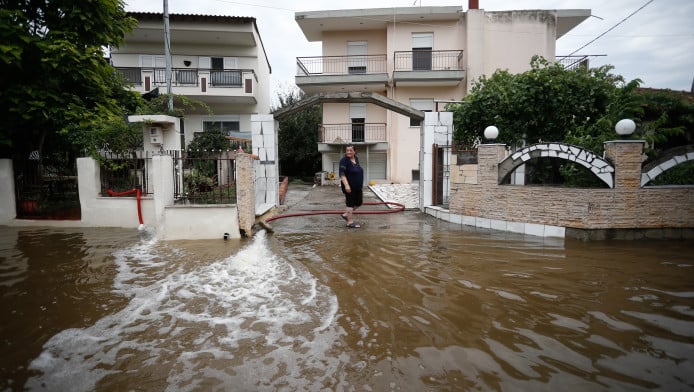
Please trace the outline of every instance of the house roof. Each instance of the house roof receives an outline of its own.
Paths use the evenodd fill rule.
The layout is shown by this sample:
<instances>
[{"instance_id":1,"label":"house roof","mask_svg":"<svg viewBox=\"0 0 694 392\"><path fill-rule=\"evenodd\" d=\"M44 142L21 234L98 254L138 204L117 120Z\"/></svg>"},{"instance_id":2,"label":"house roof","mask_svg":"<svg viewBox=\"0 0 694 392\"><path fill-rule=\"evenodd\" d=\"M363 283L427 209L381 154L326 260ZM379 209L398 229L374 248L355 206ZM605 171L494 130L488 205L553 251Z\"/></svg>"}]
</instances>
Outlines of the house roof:
<instances>
[{"instance_id":1,"label":"house roof","mask_svg":"<svg viewBox=\"0 0 694 392\"><path fill-rule=\"evenodd\" d=\"M196 14L179 14L169 13L169 21L198 21L211 22L234 23L255 23L255 17L235 16L214 15ZM164 14L155 12L128 12L127 15L133 17L139 20L162 20Z\"/></svg>"},{"instance_id":2,"label":"house roof","mask_svg":"<svg viewBox=\"0 0 694 392\"><path fill-rule=\"evenodd\" d=\"M169 13L169 21L172 25L171 30L171 42L197 43L212 39L234 45L245 46L259 46L265 58L270 73L273 73L256 21L256 17L214 15L192 14L173 14ZM163 30L163 25L154 27L152 22L163 22L163 14L155 12L128 12L127 15L137 19L140 25L129 35L127 39L143 42L158 42L163 39L161 35L151 34L146 30L151 29ZM219 29L204 29L187 27L179 29L176 25L182 23L189 25L202 23L219 25ZM252 28L231 28L235 25L241 26L248 25ZM143 27L142 22L146 22L149 27Z\"/></svg>"},{"instance_id":3,"label":"house roof","mask_svg":"<svg viewBox=\"0 0 694 392\"><path fill-rule=\"evenodd\" d=\"M456 20L465 14L460 6L431 6L429 7L404 7L361 9L333 10L300 12L295 13L295 20L308 40L313 42L322 40L322 32L327 31L374 30L385 29L388 23L427 22L449 20ZM557 39L565 34L591 15L591 11L587 9L565 9L561 10L529 10L533 11L556 12L557 18ZM487 13L506 12L511 11L487 11Z\"/></svg>"}]
</instances>

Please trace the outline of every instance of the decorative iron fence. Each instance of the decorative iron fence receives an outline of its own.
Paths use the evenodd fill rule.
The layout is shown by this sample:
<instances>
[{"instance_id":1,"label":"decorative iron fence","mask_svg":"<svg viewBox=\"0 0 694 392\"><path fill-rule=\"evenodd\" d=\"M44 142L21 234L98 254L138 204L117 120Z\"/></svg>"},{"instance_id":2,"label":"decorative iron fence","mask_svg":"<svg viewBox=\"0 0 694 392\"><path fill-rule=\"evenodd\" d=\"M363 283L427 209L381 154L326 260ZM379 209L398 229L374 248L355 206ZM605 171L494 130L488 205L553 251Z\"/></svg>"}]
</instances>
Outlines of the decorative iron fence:
<instances>
[{"instance_id":1,"label":"decorative iron fence","mask_svg":"<svg viewBox=\"0 0 694 392\"><path fill-rule=\"evenodd\" d=\"M24 160L14 159L16 210L18 219L79 219L81 214L78 190L77 172L75 160L63 153L47 153L41 158L37 152Z\"/></svg>"},{"instance_id":2,"label":"decorative iron fence","mask_svg":"<svg viewBox=\"0 0 694 392\"><path fill-rule=\"evenodd\" d=\"M162 152L140 151L133 151L126 153L117 153L105 152L101 153L102 160L101 167L101 196L108 196L108 190L115 192L122 192L133 189L139 189L142 194L151 194L149 187L151 180L149 170L153 154L166 154L171 155L174 163L172 172L174 189L174 199L176 204L236 204L236 168L235 163L236 153L232 151L184 151L172 150Z\"/></svg>"},{"instance_id":3,"label":"decorative iron fence","mask_svg":"<svg viewBox=\"0 0 694 392\"><path fill-rule=\"evenodd\" d=\"M148 187L149 182L146 173L146 169L151 162L151 158L152 152L136 150L122 153L118 153L107 151L100 152L100 171L101 185L100 196L108 196L108 191L118 192L122 192L134 189L139 189L142 194L146 194L151 193Z\"/></svg>"},{"instance_id":4,"label":"decorative iron fence","mask_svg":"<svg viewBox=\"0 0 694 392\"><path fill-rule=\"evenodd\" d=\"M232 151L171 151L174 161L174 199L177 204L236 204L236 153Z\"/></svg>"}]
</instances>

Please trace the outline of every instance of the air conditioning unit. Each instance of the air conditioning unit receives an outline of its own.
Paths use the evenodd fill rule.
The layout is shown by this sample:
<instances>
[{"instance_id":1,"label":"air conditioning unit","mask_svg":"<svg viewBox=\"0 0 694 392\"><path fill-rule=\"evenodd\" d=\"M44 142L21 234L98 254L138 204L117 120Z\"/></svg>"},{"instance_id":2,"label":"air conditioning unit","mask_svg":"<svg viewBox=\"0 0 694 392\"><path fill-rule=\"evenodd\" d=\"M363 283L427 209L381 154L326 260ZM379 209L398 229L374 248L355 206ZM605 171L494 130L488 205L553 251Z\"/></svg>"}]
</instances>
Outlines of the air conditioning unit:
<instances>
[{"instance_id":1,"label":"air conditioning unit","mask_svg":"<svg viewBox=\"0 0 694 392\"><path fill-rule=\"evenodd\" d=\"M163 144L163 137L162 128L153 126L149 128L150 139L150 143L152 144L159 145Z\"/></svg>"}]
</instances>

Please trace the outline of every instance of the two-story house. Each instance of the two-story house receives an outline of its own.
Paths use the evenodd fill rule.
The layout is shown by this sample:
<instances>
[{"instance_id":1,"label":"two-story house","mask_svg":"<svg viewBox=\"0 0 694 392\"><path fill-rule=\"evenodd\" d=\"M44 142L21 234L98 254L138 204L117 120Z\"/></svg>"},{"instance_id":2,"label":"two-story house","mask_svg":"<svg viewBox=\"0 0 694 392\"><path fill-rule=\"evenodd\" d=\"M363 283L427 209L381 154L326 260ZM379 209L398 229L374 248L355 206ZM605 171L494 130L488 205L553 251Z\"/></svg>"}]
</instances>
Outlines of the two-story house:
<instances>
[{"instance_id":1,"label":"two-story house","mask_svg":"<svg viewBox=\"0 0 694 392\"><path fill-rule=\"evenodd\" d=\"M294 18L309 42L322 42L322 55L314 57L297 57L296 84L308 94L347 92L367 92L376 93L423 111L443 111L446 103L462 99L482 75L491 75L496 69L507 69L513 73L527 71L532 55L540 55L550 60L555 59L555 41L591 15L589 10L538 10L489 12L477 8L477 1L471 0L467 11L455 6L414 7L297 12ZM361 163L365 168L365 181L407 183L419 180L420 122L373 104L355 103L324 103L318 148L322 155L323 171L335 173L346 143L355 144Z\"/></svg>"},{"instance_id":2,"label":"two-story house","mask_svg":"<svg viewBox=\"0 0 694 392\"><path fill-rule=\"evenodd\" d=\"M169 14L172 93L185 96L205 103L211 108L212 114L205 111L187 111L181 125L181 146L186 146L193 138L196 132L212 131L224 133L233 140L250 140L250 118L252 114L266 114L270 112L270 85L269 81L271 70L255 18L249 17L179 14ZM156 91L166 93L167 89L163 15L159 13L132 12L128 15L137 19L138 25L120 47L111 48L111 63L132 83L135 90L144 94Z\"/></svg>"}]
</instances>

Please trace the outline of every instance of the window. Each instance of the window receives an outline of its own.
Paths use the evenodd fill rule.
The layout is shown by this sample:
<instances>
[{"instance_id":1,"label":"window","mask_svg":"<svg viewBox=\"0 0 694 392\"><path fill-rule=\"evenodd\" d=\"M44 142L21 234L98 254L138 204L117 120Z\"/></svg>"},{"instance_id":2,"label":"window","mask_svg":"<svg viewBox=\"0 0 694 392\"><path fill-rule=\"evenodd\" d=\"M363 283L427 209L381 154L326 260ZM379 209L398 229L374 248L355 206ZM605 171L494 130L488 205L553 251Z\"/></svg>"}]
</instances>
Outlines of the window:
<instances>
[{"instance_id":1,"label":"window","mask_svg":"<svg viewBox=\"0 0 694 392\"><path fill-rule=\"evenodd\" d=\"M433 38L433 33L412 33L412 64L413 70L432 70L432 60Z\"/></svg>"},{"instance_id":2,"label":"window","mask_svg":"<svg viewBox=\"0 0 694 392\"><path fill-rule=\"evenodd\" d=\"M232 132L240 132L240 121L236 120L230 121L203 121L203 132L219 132L225 135L230 136Z\"/></svg>"},{"instance_id":3,"label":"window","mask_svg":"<svg viewBox=\"0 0 694 392\"><path fill-rule=\"evenodd\" d=\"M416 109L426 112L432 112L434 108L434 99L410 99L410 106ZM416 127L421 126L421 121L414 119L410 118L410 127Z\"/></svg>"},{"instance_id":4,"label":"window","mask_svg":"<svg viewBox=\"0 0 694 392\"><path fill-rule=\"evenodd\" d=\"M348 67L348 74L365 74L367 71L367 60L368 46L367 41L351 41L347 43Z\"/></svg>"},{"instance_id":5,"label":"window","mask_svg":"<svg viewBox=\"0 0 694 392\"><path fill-rule=\"evenodd\" d=\"M364 142L365 138L365 127L366 107L366 103L350 103L350 120L352 131L352 142Z\"/></svg>"}]
</instances>

